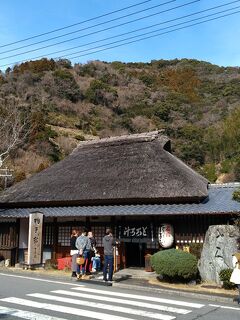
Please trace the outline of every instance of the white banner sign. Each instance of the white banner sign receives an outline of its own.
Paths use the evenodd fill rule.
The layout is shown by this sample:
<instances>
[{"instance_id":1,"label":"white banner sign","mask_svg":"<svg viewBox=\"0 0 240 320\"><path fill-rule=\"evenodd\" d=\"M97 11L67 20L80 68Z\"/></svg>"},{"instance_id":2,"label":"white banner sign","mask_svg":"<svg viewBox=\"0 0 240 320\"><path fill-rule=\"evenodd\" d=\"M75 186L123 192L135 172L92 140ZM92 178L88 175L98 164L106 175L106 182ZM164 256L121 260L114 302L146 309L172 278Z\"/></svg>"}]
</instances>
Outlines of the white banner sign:
<instances>
[{"instance_id":1,"label":"white banner sign","mask_svg":"<svg viewBox=\"0 0 240 320\"><path fill-rule=\"evenodd\" d=\"M42 239L43 219L43 214L41 213L31 213L29 216L29 227L28 248L28 256L27 263L28 265L41 264L42 262Z\"/></svg>"}]
</instances>

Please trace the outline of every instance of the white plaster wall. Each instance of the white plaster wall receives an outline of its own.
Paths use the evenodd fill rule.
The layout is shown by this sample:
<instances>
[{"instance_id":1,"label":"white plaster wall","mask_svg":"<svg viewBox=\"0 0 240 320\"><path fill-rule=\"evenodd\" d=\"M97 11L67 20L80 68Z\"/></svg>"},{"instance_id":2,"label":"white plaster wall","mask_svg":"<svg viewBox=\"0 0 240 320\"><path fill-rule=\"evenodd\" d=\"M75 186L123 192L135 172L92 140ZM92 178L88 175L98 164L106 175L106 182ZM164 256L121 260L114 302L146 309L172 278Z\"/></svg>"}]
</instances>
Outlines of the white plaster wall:
<instances>
[{"instance_id":1,"label":"white plaster wall","mask_svg":"<svg viewBox=\"0 0 240 320\"><path fill-rule=\"evenodd\" d=\"M29 223L29 219L27 218L23 218L25 219L20 219L20 226L19 243L19 247L20 249L24 249L28 247L28 235Z\"/></svg>"}]
</instances>

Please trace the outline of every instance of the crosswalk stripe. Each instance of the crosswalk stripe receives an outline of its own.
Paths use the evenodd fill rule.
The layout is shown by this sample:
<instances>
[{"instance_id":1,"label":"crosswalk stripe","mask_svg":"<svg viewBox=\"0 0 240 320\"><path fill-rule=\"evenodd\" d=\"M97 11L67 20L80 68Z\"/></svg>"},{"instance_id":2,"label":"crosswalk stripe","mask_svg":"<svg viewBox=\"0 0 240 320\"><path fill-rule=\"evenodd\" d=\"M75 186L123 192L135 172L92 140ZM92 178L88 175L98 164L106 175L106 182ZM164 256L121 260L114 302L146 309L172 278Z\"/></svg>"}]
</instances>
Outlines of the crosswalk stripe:
<instances>
[{"instance_id":1,"label":"crosswalk stripe","mask_svg":"<svg viewBox=\"0 0 240 320\"><path fill-rule=\"evenodd\" d=\"M75 315L79 315L81 318L85 317L92 318L98 320L136 320L132 318L131 318L113 315L111 314L94 312L94 311L83 310L83 309L64 306L45 303L36 302L31 300L24 299L13 297L8 297L10 298L6 298L0 299L0 301L1 301L14 304L17 304L34 308L36 308L48 310Z\"/></svg>"},{"instance_id":2,"label":"crosswalk stripe","mask_svg":"<svg viewBox=\"0 0 240 320\"><path fill-rule=\"evenodd\" d=\"M131 294L117 292L109 290L110 291L101 290L97 289L93 289L88 287L86 292L90 292L98 294L114 296L119 297L130 298L147 301L153 302L170 304L177 305L194 308L200 308L204 307L204 304L192 303L187 302L183 301L175 300L160 298L146 296ZM82 291L83 291L83 287L74 287L73 290Z\"/></svg>"},{"instance_id":3,"label":"crosswalk stripe","mask_svg":"<svg viewBox=\"0 0 240 320\"><path fill-rule=\"evenodd\" d=\"M219 305L211 304L208 305L210 306L219 308L226 309L235 310L240 311L240 308L238 307L232 307Z\"/></svg>"},{"instance_id":4,"label":"crosswalk stripe","mask_svg":"<svg viewBox=\"0 0 240 320\"><path fill-rule=\"evenodd\" d=\"M10 274L0 273L0 276L11 277L25 279L32 281L45 282L50 283L61 284L71 286L75 286L82 287L82 285L75 283L77 284L72 283L59 281L53 280L44 279L40 278L29 277L23 276L12 274Z\"/></svg>"},{"instance_id":5,"label":"crosswalk stripe","mask_svg":"<svg viewBox=\"0 0 240 320\"><path fill-rule=\"evenodd\" d=\"M48 315L31 312L17 309L12 308L2 307L0 305L0 319L2 314L3 315L7 317L9 316L14 317L16 317L28 320L67 320L67 319L49 316Z\"/></svg>"},{"instance_id":6,"label":"crosswalk stripe","mask_svg":"<svg viewBox=\"0 0 240 320\"><path fill-rule=\"evenodd\" d=\"M80 300L69 298L50 295L46 294L35 293L33 294L29 294L27 295L36 298L38 298L50 300L67 303L79 305L84 306L101 309L109 310L109 311L125 313L135 315L141 316L145 318L146 317L154 319L165 320L170 320L175 319L175 317L162 314L145 311L144 310L134 309L112 305L100 303L96 303L96 302ZM76 295L75 293L75 297L77 298Z\"/></svg>"},{"instance_id":7,"label":"crosswalk stripe","mask_svg":"<svg viewBox=\"0 0 240 320\"><path fill-rule=\"evenodd\" d=\"M135 301L131 300L108 297L107 296L95 295L89 294L84 291L82 291L78 296L78 293L64 290L55 290L50 292L54 293L66 295L75 297L76 298L80 297L84 299L84 298L88 298L92 300L97 300L106 302L110 302L122 304L131 305L136 307L159 310L159 311L163 311L181 314L187 314L191 312L190 310L183 309L170 307L157 304L146 303L141 301Z\"/></svg>"}]
</instances>

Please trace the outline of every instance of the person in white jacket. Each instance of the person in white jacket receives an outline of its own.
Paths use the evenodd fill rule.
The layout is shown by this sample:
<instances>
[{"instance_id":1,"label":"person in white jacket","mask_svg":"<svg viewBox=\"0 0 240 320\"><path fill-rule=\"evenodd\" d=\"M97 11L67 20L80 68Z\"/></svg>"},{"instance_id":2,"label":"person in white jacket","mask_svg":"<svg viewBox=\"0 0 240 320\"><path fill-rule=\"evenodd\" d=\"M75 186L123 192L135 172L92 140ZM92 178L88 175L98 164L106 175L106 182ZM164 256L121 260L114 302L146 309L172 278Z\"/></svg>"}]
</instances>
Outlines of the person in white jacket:
<instances>
[{"instance_id":1,"label":"person in white jacket","mask_svg":"<svg viewBox=\"0 0 240 320\"><path fill-rule=\"evenodd\" d=\"M236 299L239 305L240 303L240 252L233 254L232 262L233 264L233 268L234 268L230 278L230 282L235 283L237 286L239 291L239 295L237 299Z\"/></svg>"}]
</instances>

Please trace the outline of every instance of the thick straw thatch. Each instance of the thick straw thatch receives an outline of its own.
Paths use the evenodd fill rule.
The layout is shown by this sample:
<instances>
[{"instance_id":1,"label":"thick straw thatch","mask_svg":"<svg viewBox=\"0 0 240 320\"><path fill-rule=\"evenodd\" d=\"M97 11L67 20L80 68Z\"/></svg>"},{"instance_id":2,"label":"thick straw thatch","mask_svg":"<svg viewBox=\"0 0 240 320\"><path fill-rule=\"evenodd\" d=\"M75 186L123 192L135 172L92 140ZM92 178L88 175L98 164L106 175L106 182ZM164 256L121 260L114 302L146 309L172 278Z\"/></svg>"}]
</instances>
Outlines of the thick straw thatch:
<instances>
[{"instance_id":1,"label":"thick straw thatch","mask_svg":"<svg viewBox=\"0 0 240 320\"><path fill-rule=\"evenodd\" d=\"M209 182L170 153L170 140L156 131L150 133L112 138L89 142L81 143L70 156L49 168L14 186L5 191L0 197L0 206L15 206L64 205L102 204L161 203L199 202L208 196L207 186Z\"/></svg>"}]
</instances>

